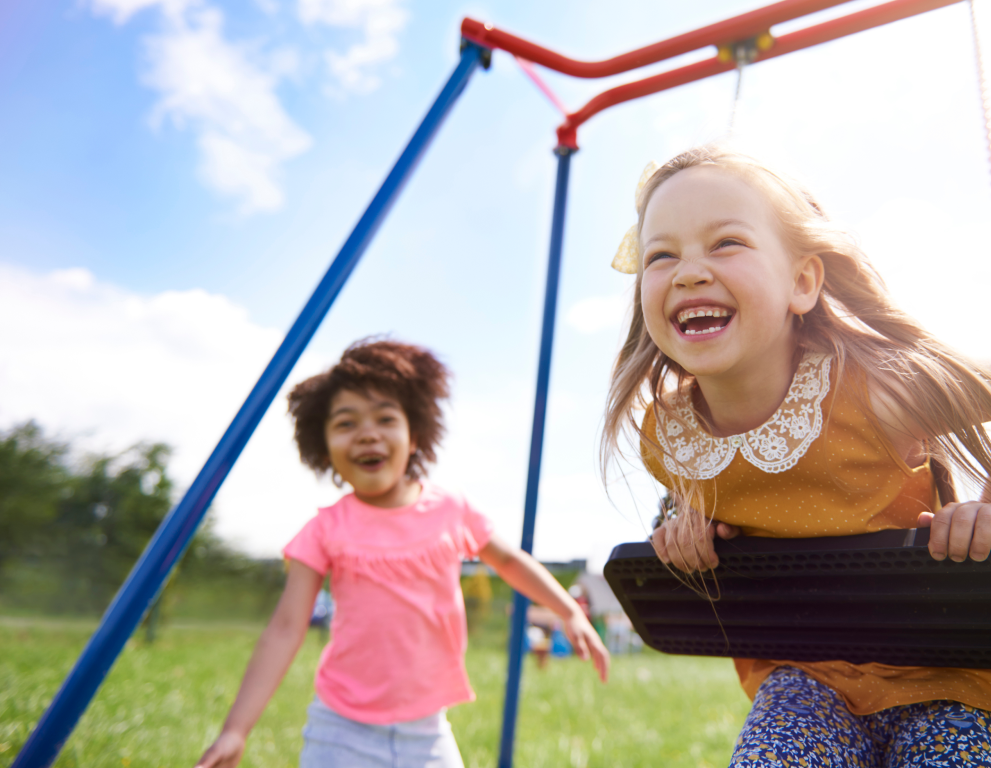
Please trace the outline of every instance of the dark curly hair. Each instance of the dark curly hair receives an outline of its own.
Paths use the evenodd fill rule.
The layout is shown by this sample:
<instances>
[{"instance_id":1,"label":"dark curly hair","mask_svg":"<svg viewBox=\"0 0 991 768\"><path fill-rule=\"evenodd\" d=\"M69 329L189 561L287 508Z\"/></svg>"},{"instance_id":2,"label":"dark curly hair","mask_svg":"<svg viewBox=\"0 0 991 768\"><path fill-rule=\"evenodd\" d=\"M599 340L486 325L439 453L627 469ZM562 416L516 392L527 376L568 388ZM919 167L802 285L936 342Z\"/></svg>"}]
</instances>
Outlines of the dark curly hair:
<instances>
[{"instance_id":1,"label":"dark curly hair","mask_svg":"<svg viewBox=\"0 0 991 768\"><path fill-rule=\"evenodd\" d=\"M302 462L319 474L330 471L335 484L342 485L341 478L332 466L325 436L325 426L333 398L343 390L366 394L373 391L395 398L402 408L409 423L410 437L418 447L409 460L405 474L413 480L426 475L426 464L436 462L436 449L444 432L440 401L448 397L450 372L430 351L422 347L385 340L368 338L357 341L346 349L339 362L327 371L301 382L288 394L288 411L294 422L295 438Z\"/></svg>"}]
</instances>

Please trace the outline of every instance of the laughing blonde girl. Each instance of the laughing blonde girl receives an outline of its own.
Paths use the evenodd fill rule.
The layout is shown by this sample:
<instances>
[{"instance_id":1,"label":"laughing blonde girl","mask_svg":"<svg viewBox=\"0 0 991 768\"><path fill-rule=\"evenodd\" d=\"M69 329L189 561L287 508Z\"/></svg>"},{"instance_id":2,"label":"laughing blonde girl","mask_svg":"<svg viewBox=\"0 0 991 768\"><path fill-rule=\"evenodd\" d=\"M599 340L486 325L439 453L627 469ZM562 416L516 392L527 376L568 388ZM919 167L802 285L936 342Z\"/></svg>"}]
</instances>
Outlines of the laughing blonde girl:
<instances>
[{"instance_id":1,"label":"laughing blonde girl","mask_svg":"<svg viewBox=\"0 0 991 768\"><path fill-rule=\"evenodd\" d=\"M939 502L937 476L945 465L982 484L991 473L991 442L981 424L991 417L989 373L938 341L894 305L884 285L852 238L831 222L806 190L751 158L712 146L692 150L645 172L637 198L638 223L627 236L613 265L636 276L632 324L614 369L603 435L604 465L616 454L621 433L632 432L648 471L674 494L678 511L655 530L652 540L661 560L689 573L719 565L712 544L714 536L806 537L848 535L885 529L931 526L930 552L935 559L985 559L991 549L991 505L980 502ZM838 766L991 765L991 671L824 662L813 663L736 659L740 681L754 703L734 751L731 766Z\"/></svg>"}]
</instances>

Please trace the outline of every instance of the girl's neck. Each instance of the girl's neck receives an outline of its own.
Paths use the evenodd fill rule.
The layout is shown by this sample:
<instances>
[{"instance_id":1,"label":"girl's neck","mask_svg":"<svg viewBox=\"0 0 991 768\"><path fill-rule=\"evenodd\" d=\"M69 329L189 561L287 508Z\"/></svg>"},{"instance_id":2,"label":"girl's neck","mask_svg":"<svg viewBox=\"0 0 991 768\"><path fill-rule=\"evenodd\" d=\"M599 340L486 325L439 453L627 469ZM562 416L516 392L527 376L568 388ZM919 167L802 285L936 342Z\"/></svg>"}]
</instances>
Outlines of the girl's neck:
<instances>
[{"instance_id":1,"label":"girl's neck","mask_svg":"<svg viewBox=\"0 0 991 768\"><path fill-rule=\"evenodd\" d=\"M367 496L355 491L355 497L360 501L370 506L388 509L408 506L413 504L418 500L423 488L419 481L403 477L401 481L383 494L375 496Z\"/></svg>"},{"instance_id":2,"label":"girl's neck","mask_svg":"<svg viewBox=\"0 0 991 768\"><path fill-rule=\"evenodd\" d=\"M723 437L748 432L767 422L785 399L802 356L801 348L777 358L763 359L743 372L736 371L731 375L715 377L697 377L698 390L695 405L705 418L714 436Z\"/></svg>"}]
</instances>

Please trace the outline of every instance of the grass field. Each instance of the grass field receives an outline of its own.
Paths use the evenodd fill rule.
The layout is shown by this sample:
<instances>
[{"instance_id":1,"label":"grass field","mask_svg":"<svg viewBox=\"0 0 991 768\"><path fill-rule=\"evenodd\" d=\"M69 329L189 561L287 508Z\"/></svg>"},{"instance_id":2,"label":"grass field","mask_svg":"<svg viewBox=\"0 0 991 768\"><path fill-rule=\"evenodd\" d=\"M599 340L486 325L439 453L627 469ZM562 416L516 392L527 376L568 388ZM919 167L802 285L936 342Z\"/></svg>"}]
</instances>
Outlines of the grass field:
<instances>
[{"instance_id":1,"label":"grass field","mask_svg":"<svg viewBox=\"0 0 991 768\"><path fill-rule=\"evenodd\" d=\"M590 667L573 659L555 660L539 671L528 658L523 678L515 764L521 767L724 766L750 703L741 692L730 661L666 656L650 652L615 659L611 683L601 686ZM166 628L152 647L132 639L56 762L57 768L189 768L217 734L261 626L174 625ZM0 767L9 765L95 627L95 622L0 618ZM306 706L312 697L312 677L320 649L320 636L313 632L249 741L242 767L287 768L297 765ZM467 768L489 768L496 763L505 673L505 655L493 642L482 642L468 652L468 668L479 700L453 708L449 713Z\"/></svg>"}]
</instances>

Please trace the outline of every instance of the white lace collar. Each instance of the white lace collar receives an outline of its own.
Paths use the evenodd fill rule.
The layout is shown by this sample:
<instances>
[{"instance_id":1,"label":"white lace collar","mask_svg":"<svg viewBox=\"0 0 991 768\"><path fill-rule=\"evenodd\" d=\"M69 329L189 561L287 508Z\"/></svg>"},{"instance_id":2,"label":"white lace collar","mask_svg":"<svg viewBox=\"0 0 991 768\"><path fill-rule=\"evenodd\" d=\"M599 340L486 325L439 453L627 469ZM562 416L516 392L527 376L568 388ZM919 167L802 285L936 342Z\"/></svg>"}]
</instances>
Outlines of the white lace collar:
<instances>
[{"instance_id":1,"label":"white lace collar","mask_svg":"<svg viewBox=\"0 0 991 768\"><path fill-rule=\"evenodd\" d=\"M751 465L769 473L778 473L791 469L806 452L809 446L820 434L823 420L821 404L829 390L830 355L806 353L797 370L784 401L772 417L760 427L745 433L726 437L714 437L701 428L690 401L675 407L674 412L689 428L660 412L656 435L663 452L663 463L669 474L699 480L713 479L731 463L738 450Z\"/></svg>"}]
</instances>

